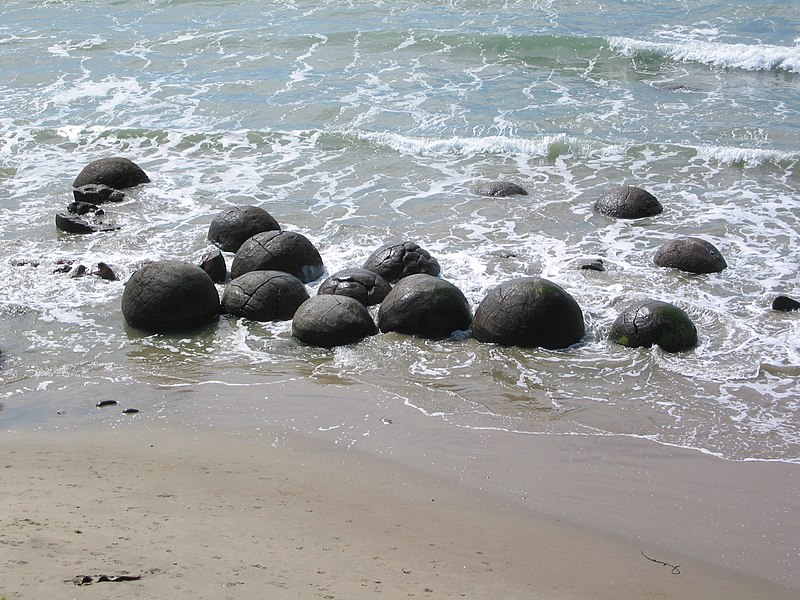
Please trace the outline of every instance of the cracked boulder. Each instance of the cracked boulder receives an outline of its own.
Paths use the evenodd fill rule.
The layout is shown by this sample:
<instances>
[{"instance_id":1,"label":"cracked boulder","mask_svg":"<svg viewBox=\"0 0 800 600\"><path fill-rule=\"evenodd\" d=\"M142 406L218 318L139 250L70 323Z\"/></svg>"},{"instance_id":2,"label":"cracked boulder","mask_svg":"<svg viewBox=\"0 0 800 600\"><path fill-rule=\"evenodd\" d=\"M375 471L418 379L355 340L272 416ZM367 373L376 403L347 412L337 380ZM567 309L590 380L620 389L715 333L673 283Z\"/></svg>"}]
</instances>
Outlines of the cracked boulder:
<instances>
[{"instance_id":1,"label":"cracked boulder","mask_svg":"<svg viewBox=\"0 0 800 600\"><path fill-rule=\"evenodd\" d=\"M131 327L153 332L166 332L193 328L207 323L218 316L220 311L220 299L215 285L206 272L198 266L177 260L166 260L149 263L134 272L125 285L122 300L122 310L125 320Z\"/></svg>"},{"instance_id":2,"label":"cracked boulder","mask_svg":"<svg viewBox=\"0 0 800 600\"><path fill-rule=\"evenodd\" d=\"M573 297L558 285L540 277L527 277L507 281L490 291L477 308L473 322L473 335L478 341L503 345L526 347L541 347L549 349L564 349L580 341L586 333L582 311Z\"/></svg>"},{"instance_id":3,"label":"cracked boulder","mask_svg":"<svg viewBox=\"0 0 800 600\"><path fill-rule=\"evenodd\" d=\"M327 348L355 343L378 332L376 325L366 307L356 299L345 296L326 294L313 297L303 303L295 312L292 322L292 336L302 342L309 345Z\"/></svg>"},{"instance_id":4,"label":"cracked boulder","mask_svg":"<svg viewBox=\"0 0 800 600\"><path fill-rule=\"evenodd\" d=\"M406 241L385 244L372 253L364 263L363 268L378 274L391 284L405 277L415 274L425 274L436 276L440 274L440 266L437 260L427 251L414 242Z\"/></svg>"},{"instance_id":5,"label":"cracked boulder","mask_svg":"<svg viewBox=\"0 0 800 600\"><path fill-rule=\"evenodd\" d=\"M324 272L323 262L317 249L306 237L299 233L287 231L267 231L255 235L246 240L236 253L231 266L231 277L236 278L247 272L257 270L275 270L290 273L305 283L318 279Z\"/></svg>"},{"instance_id":6,"label":"cracked boulder","mask_svg":"<svg viewBox=\"0 0 800 600\"><path fill-rule=\"evenodd\" d=\"M276 220L264 209L254 206L237 206L222 211L211 222L207 236L208 240L225 252L237 252L243 243L252 236L259 233L282 229Z\"/></svg>"},{"instance_id":7,"label":"cracked boulder","mask_svg":"<svg viewBox=\"0 0 800 600\"><path fill-rule=\"evenodd\" d=\"M381 304L378 315L378 326L383 333L391 331L433 339L446 338L456 331L469 329L472 318L471 308L463 293L452 283L428 274L415 274L404 278L397 283Z\"/></svg>"},{"instance_id":8,"label":"cracked boulder","mask_svg":"<svg viewBox=\"0 0 800 600\"><path fill-rule=\"evenodd\" d=\"M697 333L696 328L689 316L678 307L666 302L649 299L627 306L613 323L610 334L610 340L625 347L651 347L655 344L667 352L673 353L691 349L697 345Z\"/></svg>"},{"instance_id":9,"label":"cracked boulder","mask_svg":"<svg viewBox=\"0 0 800 600\"><path fill-rule=\"evenodd\" d=\"M95 204L99 204L107 202L122 202L125 198L125 193L107 185L99 184L88 184L73 189L73 195L76 202L83 202Z\"/></svg>"},{"instance_id":10,"label":"cracked boulder","mask_svg":"<svg viewBox=\"0 0 800 600\"><path fill-rule=\"evenodd\" d=\"M305 285L293 275L279 271L250 271L230 281L222 296L222 305L225 312L255 321L283 321L292 319L299 306L309 298Z\"/></svg>"},{"instance_id":11,"label":"cracked boulder","mask_svg":"<svg viewBox=\"0 0 800 600\"><path fill-rule=\"evenodd\" d=\"M595 204L595 210L607 216L622 219L637 219L657 215L663 211L663 207L655 197L644 189L635 186L619 185L608 190Z\"/></svg>"},{"instance_id":12,"label":"cracked boulder","mask_svg":"<svg viewBox=\"0 0 800 600\"><path fill-rule=\"evenodd\" d=\"M366 306L380 304L392 289L390 284L381 276L367 269L356 268L339 271L323 281L318 290L318 294L329 294L347 296L354 298Z\"/></svg>"},{"instance_id":13,"label":"cracked boulder","mask_svg":"<svg viewBox=\"0 0 800 600\"><path fill-rule=\"evenodd\" d=\"M715 246L706 240L695 237L683 237L666 242L659 248L654 256L654 262L657 266L669 268L676 268L683 271L696 274L703 274L720 272L728 266L723 256Z\"/></svg>"},{"instance_id":14,"label":"cracked boulder","mask_svg":"<svg viewBox=\"0 0 800 600\"><path fill-rule=\"evenodd\" d=\"M73 188L81 188L87 185L103 185L118 190L133 187L143 183L147 183L151 181L142 169L129 159L121 157L110 157L94 161L85 166L73 183Z\"/></svg>"}]
</instances>

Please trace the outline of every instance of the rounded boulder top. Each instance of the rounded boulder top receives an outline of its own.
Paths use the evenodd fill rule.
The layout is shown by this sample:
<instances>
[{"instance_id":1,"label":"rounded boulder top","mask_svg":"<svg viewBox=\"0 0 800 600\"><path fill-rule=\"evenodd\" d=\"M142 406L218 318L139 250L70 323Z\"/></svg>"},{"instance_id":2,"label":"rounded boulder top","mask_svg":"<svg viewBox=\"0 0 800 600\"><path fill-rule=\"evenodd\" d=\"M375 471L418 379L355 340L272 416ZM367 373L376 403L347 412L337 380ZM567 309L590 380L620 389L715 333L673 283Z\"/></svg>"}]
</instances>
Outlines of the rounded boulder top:
<instances>
[{"instance_id":1,"label":"rounded boulder top","mask_svg":"<svg viewBox=\"0 0 800 600\"><path fill-rule=\"evenodd\" d=\"M441 270L438 261L430 255L428 251L413 242L405 241L387 243L379 248L370 255L362 267L376 273L391 284L405 277L415 274L425 274L437 276Z\"/></svg>"},{"instance_id":2,"label":"rounded boulder top","mask_svg":"<svg viewBox=\"0 0 800 600\"><path fill-rule=\"evenodd\" d=\"M703 239L695 237L682 237L670 241L664 244L657 250L653 260L657 266L668 268L675 268L687 272L697 274L717 273L727 268L727 262L717 248L709 242Z\"/></svg>"},{"instance_id":3,"label":"rounded boulder top","mask_svg":"<svg viewBox=\"0 0 800 600\"><path fill-rule=\"evenodd\" d=\"M655 344L667 352L673 353L690 349L697 345L697 331L695 325L687 314L676 306L666 302L649 299L631 304L623 310L612 325L610 339L617 344L627 347L650 347Z\"/></svg>"},{"instance_id":4,"label":"rounded boulder top","mask_svg":"<svg viewBox=\"0 0 800 600\"><path fill-rule=\"evenodd\" d=\"M391 331L433 339L446 338L456 331L469 329L472 318L471 308L463 293L452 283L434 276L425 274L415 274L404 278L394 286L381 304L378 315L378 324L381 331L385 333Z\"/></svg>"},{"instance_id":5,"label":"rounded boulder top","mask_svg":"<svg viewBox=\"0 0 800 600\"><path fill-rule=\"evenodd\" d=\"M299 279L288 273L280 271L250 271L230 281L222 296L222 306L227 313L247 318L254 321L283 321L292 319L299 306L309 298L306 287Z\"/></svg>"},{"instance_id":6,"label":"rounded boulder top","mask_svg":"<svg viewBox=\"0 0 800 600\"><path fill-rule=\"evenodd\" d=\"M391 290L391 286L384 278L370 270L359 268L342 270L328 277L319 287L318 294L328 294L348 296L354 298L366 306L370 306L381 303Z\"/></svg>"},{"instance_id":7,"label":"rounded boulder top","mask_svg":"<svg viewBox=\"0 0 800 600\"><path fill-rule=\"evenodd\" d=\"M621 219L636 219L654 216L663 212L663 207L657 199L649 192L639 187L627 185L619 185L611 188L595 203L595 210L604 215Z\"/></svg>"},{"instance_id":8,"label":"rounded boulder top","mask_svg":"<svg viewBox=\"0 0 800 600\"><path fill-rule=\"evenodd\" d=\"M301 234L294 232L279 230L259 233L247 239L238 250L231 264L231 277L236 278L247 272L257 270L271 270L282 271L292 274L304 283L316 280L323 274L324 268L321 256L311 241Z\"/></svg>"},{"instance_id":9,"label":"rounded boulder top","mask_svg":"<svg viewBox=\"0 0 800 600\"><path fill-rule=\"evenodd\" d=\"M366 307L356 299L345 296L327 294L312 297L301 305L295 313L292 322L292 336L306 344L326 348L350 344L376 334L378 330Z\"/></svg>"},{"instance_id":10,"label":"rounded boulder top","mask_svg":"<svg viewBox=\"0 0 800 600\"><path fill-rule=\"evenodd\" d=\"M527 190L516 184L505 181L489 181L477 185L473 190L477 195L489 197L505 197L517 195L528 195Z\"/></svg>"},{"instance_id":11,"label":"rounded boulder top","mask_svg":"<svg viewBox=\"0 0 800 600\"><path fill-rule=\"evenodd\" d=\"M122 298L122 310L125 320L131 327L154 332L166 332L187 329L207 323L220 314L220 301L218 292L214 283L205 271L196 265L176 260L165 260L150 263L135 271L126 283Z\"/></svg>"},{"instance_id":12,"label":"rounded boulder top","mask_svg":"<svg viewBox=\"0 0 800 600\"><path fill-rule=\"evenodd\" d=\"M236 206L224 210L217 215L210 224L207 236L208 240L225 252L236 252L247 239L259 233L282 229L277 221L265 210L256 206Z\"/></svg>"},{"instance_id":13,"label":"rounded boulder top","mask_svg":"<svg viewBox=\"0 0 800 600\"><path fill-rule=\"evenodd\" d=\"M142 169L132 161L123 157L109 157L94 161L85 166L73 183L73 188L80 188L87 185L94 184L104 185L118 190L133 187L145 183L149 183L150 179Z\"/></svg>"},{"instance_id":14,"label":"rounded boulder top","mask_svg":"<svg viewBox=\"0 0 800 600\"><path fill-rule=\"evenodd\" d=\"M564 349L580 341L586 332L582 311L573 297L558 285L540 277L525 277L507 281L489 291L477 308L473 322L473 335L477 341L524 347L541 347L549 349Z\"/></svg>"}]
</instances>

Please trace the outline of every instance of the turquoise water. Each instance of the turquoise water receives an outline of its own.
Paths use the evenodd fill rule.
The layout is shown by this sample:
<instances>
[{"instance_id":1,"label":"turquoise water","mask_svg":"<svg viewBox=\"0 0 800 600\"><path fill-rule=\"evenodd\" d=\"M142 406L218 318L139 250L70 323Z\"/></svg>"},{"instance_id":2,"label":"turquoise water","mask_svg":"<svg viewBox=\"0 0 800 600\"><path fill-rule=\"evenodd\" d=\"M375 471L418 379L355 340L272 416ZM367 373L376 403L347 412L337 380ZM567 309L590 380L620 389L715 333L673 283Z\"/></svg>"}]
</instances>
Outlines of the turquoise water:
<instances>
[{"instance_id":1,"label":"turquoise water","mask_svg":"<svg viewBox=\"0 0 800 600\"><path fill-rule=\"evenodd\" d=\"M161 412L167 391L201 385L254 386L275 379L368 383L378 396L463 427L543 434L630 435L698 449L732 459L800 460L798 315L772 312L769 304L777 294L800 295L798 273L800 173L800 9L794 3L636 2L448 2L8 1L0 9L0 271L5 288L0 303L0 420L8 426L85 418L99 395L131 397L148 412ZM142 261L160 257L197 261L207 248L206 231L215 214L234 203L265 207L285 228L303 233L319 247L328 273L361 264L371 251L390 239L412 239L432 252L475 307L490 288L512 277L540 274L564 287L580 302L588 326L585 340L564 352L481 346L464 333L439 343L385 334L332 352L303 347L291 338L289 323L259 324L223 317L209 329L180 336L149 336L125 328L119 306L124 281ZM79 237L56 233L53 216L71 200L70 183L87 162L109 155L124 155L140 164L153 180L108 210L123 227L117 232ZM696 321L701 345L680 355L620 348L606 341L610 325L624 305L648 297L674 302ZM661 243L679 235L699 235L717 245L730 267L720 275L690 276L652 266L652 255ZM646 187L666 206L660 216L632 223L596 216L591 206L609 185L625 182ZM119 282L53 273L59 260L111 264L121 277ZM529 189L526 197L485 199L471 193L476 182L509 179ZM219 409L251 421L251 405L222 402ZM602 257L608 266L605 273L580 271L578 261Z\"/></svg>"}]
</instances>

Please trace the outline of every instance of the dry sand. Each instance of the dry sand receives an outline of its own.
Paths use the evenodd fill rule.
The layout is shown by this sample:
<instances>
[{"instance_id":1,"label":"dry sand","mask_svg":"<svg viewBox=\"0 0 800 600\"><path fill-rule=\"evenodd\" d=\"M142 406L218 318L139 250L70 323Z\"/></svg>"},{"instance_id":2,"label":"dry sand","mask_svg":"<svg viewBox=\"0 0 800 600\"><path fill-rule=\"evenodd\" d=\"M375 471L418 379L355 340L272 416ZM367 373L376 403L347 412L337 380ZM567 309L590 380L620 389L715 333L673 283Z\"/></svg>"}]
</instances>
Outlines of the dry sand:
<instances>
[{"instance_id":1,"label":"dry sand","mask_svg":"<svg viewBox=\"0 0 800 600\"><path fill-rule=\"evenodd\" d=\"M539 510L465 483L364 452L301 436L282 435L279 443L206 429L190 431L142 423L109 431L94 426L65 432L1 432L3 454L0 470L0 598L234 598L443 598L644 599L648 598L759 599L798 598L799 591L679 552L669 541L675 515L665 514L663 522L640 526L635 510L630 510L634 536L615 537L596 526L602 515L580 526L549 514L545 497ZM595 480L616 488L636 506L641 501L624 478L614 482L614 468L603 469L603 440L581 440L582 447L593 448ZM567 471L561 487L558 476L542 482L542 490L585 512L592 503L571 498L569 478L580 473ZM697 466L694 481L713 464L726 470L733 464L689 453L677 461L665 455L650 468L665 469L659 463ZM681 507L701 537L713 532L718 540L723 534L707 519L692 520L720 491L713 487L694 507ZM574 453L574 439L536 439L544 464L560 452ZM74 585L75 576L140 575L139 580ZM794 477L793 465L780 465L772 478ZM797 518L787 516L786 534L796 540ZM681 478L663 480L664 488L685 486ZM750 472L747 465L733 465L732 477ZM617 508L624 520L627 508L623 501ZM644 495L660 495L656 488L646 488ZM797 490L793 481L781 489Z\"/></svg>"}]
</instances>

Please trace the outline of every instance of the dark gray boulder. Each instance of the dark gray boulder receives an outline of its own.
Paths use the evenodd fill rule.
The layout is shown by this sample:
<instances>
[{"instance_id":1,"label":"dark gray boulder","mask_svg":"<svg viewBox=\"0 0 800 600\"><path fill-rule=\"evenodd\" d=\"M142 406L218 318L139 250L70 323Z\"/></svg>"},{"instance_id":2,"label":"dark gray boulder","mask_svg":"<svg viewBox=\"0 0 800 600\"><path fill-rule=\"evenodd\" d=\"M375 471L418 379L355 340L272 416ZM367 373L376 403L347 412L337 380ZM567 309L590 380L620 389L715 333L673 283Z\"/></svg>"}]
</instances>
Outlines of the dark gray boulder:
<instances>
[{"instance_id":1,"label":"dark gray boulder","mask_svg":"<svg viewBox=\"0 0 800 600\"><path fill-rule=\"evenodd\" d=\"M626 185L621 185L610 188L595 204L595 209L602 214L612 217L623 219L635 219L653 216L663 212L663 207L654 196L642 188Z\"/></svg>"},{"instance_id":2,"label":"dark gray boulder","mask_svg":"<svg viewBox=\"0 0 800 600\"><path fill-rule=\"evenodd\" d=\"M527 190L516 184L504 181L491 181L480 184L474 188L474 192L478 195L490 197L506 197L516 195L528 195Z\"/></svg>"},{"instance_id":3,"label":"dark gray boulder","mask_svg":"<svg viewBox=\"0 0 800 600\"><path fill-rule=\"evenodd\" d=\"M440 274L440 266L437 260L427 251L414 242L406 241L385 244L372 253L362 267L376 273L391 284L407 276L420 273L435 276Z\"/></svg>"},{"instance_id":4,"label":"dark gray boulder","mask_svg":"<svg viewBox=\"0 0 800 600\"><path fill-rule=\"evenodd\" d=\"M236 252L246 240L255 235L262 232L280 230L280 226L274 218L264 209L254 206L245 206L241 207L234 207L224 210L215 217L209 227L207 238L224 252Z\"/></svg>"},{"instance_id":5,"label":"dark gray boulder","mask_svg":"<svg viewBox=\"0 0 800 600\"><path fill-rule=\"evenodd\" d=\"M347 296L354 298L366 306L380 304L391 290L391 286L383 277L367 269L356 268L339 271L323 281L318 290L318 294L329 294Z\"/></svg>"},{"instance_id":6,"label":"dark gray boulder","mask_svg":"<svg viewBox=\"0 0 800 600\"><path fill-rule=\"evenodd\" d=\"M473 322L473 335L477 341L524 347L541 347L549 349L562 349L579 342L586 333L582 311L572 296L556 284L539 277L527 277L507 281L489 291L478 307Z\"/></svg>"},{"instance_id":7,"label":"dark gray boulder","mask_svg":"<svg viewBox=\"0 0 800 600\"><path fill-rule=\"evenodd\" d=\"M293 275L279 271L250 271L230 281L222 296L222 305L225 312L255 321L283 321L292 319L299 306L310 298L305 285Z\"/></svg>"},{"instance_id":8,"label":"dark gray boulder","mask_svg":"<svg viewBox=\"0 0 800 600\"><path fill-rule=\"evenodd\" d=\"M649 299L627 306L613 323L610 334L610 340L625 347L650 347L655 344L670 353L692 349L697 343L697 330L691 319L684 311L670 303Z\"/></svg>"},{"instance_id":9,"label":"dark gray boulder","mask_svg":"<svg viewBox=\"0 0 800 600\"><path fill-rule=\"evenodd\" d=\"M191 328L205 324L218 316L220 312L220 300L216 287L205 271L196 265L176 260L166 260L149 263L134 272L125 285L122 300L122 310L125 320L131 327L154 332L167 332Z\"/></svg>"},{"instance_id":10,"label":"dark gray boulder","mask_svg":"<svg viewBox=\"0 0 800 600\"><path fill-rule=\"evenodd\" d=\"M107 185L99 184L88 184L77 188L73 188L73 195L76 202L86 202L96 204L100 204L106 202L121 202L125 197L125 193Z\"/></svg>"},{"instance_id":11,"label":"dark gray boulder","mask_svg":"<svg viewBox=\"0 0 800 600\"><path fill-rule=\"evenodd\" d=\"M470 306L463 293L452 283L428 274L415 274L404 278L397 283L381 304L378 315L378 326L383 333L391 331L434 339L446 338L456 331L469 329L472 318Z\"/></svg>"},{"instance_id":12,"label":"dark gray boulder","mask_svg":"<svg viewBox=\"0 0 800 600\"><path fill-rule=\"evenodd\" d=\"M720 272L726 268L727 264L724 258L716 247L708 241L695 237L682 237L663 244L657 251L653 259L655 264L660 267L673 268L692 273L701 274Z\"/></svg>"},{"instance_id":13,"label":"dark gray boulder","mask_svg":"<svg viewBox=\"0 0 800 600\"><path fill-rule=\"evenodd\" d=\"M219 249L215 248L205 253L201 258L199 266L204 270L215 283L224 283L227 278L227 266L222 252Z\"/></svg>"},{"instance_id":14,"label":"dark gray boulder","mask_svg":"<svg viewBox=\"0 0 800 600\"><path fill-rule=\"evenodd\" d=\"M345 296L327 294L312 297L301 305L295 313L292 322L292 335L301 342L311 345L327 348L354 343L378 332L376 325L365 306L356 299Z\"/></svg>"},{"instance_id":15,"label":"dark gray boulder","mask_svg":"<svg viewBox=\"0 0 800 600\"><path fill-rule=\"evenodd\" d=\"M231 271L232 278L236 278L247 272L257 270L275 270L290 273L305 283L318 279L324 272L323 263L318 251L306 237L299 233L286 231L269 231L257 234L246 240L238 250L232 262Z\"/></svg>"},{"instance_id":16,"label":"dark gray boulder","mask_svg":"<svg viewBox=\"0 0 800 600\"><path fill-rule=\"evenodd\" d=\"M55 216L55 223L57 229L66 233L81 234L86 234L104 231L112 231L120 229L119 225L103 220L98 217L85 218L76 214L57 213ZM97 214L103 214L99 210Z\"/></svg>"},{"instance_id":17,"label":"dark gray boulder","mask_svg":"<svg viewBox=\"0 0 800 600\"><path fill-rule=\"evenodd\" d=\"M91 184L101 184L118 190L136 186L140 184L150 182L149 178L141 168L129 159L121 157L110 157L97 160L90 163L85 167L73 182L73 188L79 188Z\"/></svg>"},{"instance_id":18,"label":"dark gray boulder","mask_svg":"<svg viewBox=\"0 0 800 600\"><path fill-rule=\"evenodd\" d=\"M781 311L785 312L800 309L800 302L794 299L784 295L780 295L775 298L772 303L772 309L777 311Z\"/></svg>"}]
</instances>

